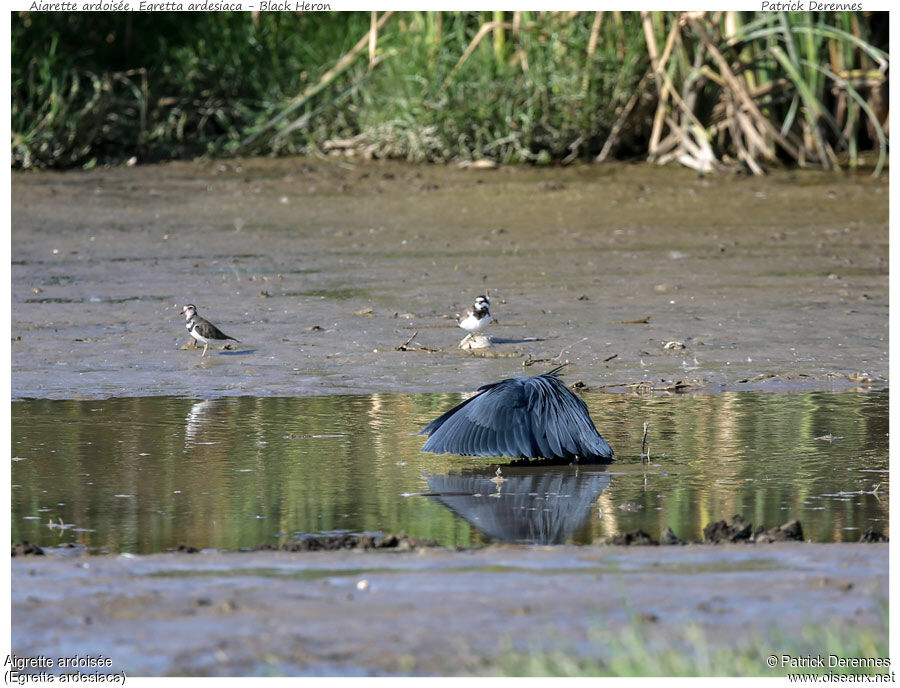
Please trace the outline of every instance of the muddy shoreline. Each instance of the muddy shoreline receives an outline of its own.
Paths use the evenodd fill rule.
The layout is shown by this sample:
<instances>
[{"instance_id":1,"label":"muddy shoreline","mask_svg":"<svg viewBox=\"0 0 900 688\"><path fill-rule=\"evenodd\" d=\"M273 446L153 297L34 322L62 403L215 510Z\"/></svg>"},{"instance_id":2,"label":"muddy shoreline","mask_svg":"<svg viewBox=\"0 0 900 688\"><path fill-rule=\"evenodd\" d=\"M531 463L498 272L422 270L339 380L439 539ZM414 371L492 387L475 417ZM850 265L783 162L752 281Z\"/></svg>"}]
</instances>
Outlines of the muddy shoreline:
<instances>
[{"instance_id":1,"label":"muddy shoreline","mask_svg":"<svg viewBox=\"0 0 900 688\"><path fill-rule=\"evenodd\" d=\"M619 165L557 169L460 170L446 167L295 159L203 162L63 173L13 173L12 183L12 398L95 398L155 395L214 396L287 396L385 392L451 392L471 390L491 379L540 370L568 359L567 380L610 391L653 389L709 392L744 389L785 391L868 389L888 384L887 180L812 172L779 172L764 178L722 177L704 180L685 170ZM485 357L455 348L464 334L451 319L484 291L490 293L497 323L487 330L499 343ZM218 351L202 361L197 350L182 350L188 338L178 311L187 301L243 343L235 351ZM397 351L416 332L413 344L432 351Z\"/></svg>"},{"instance_id":2,"label":"muddy shoreline","mask_svg":"<svg viewBox=\"0 0 900 688\"><path fill-rule=\"evenodd\" d=\"M887 545L807 544L800 546L776 544L760 546L674 547L492 547L469 551L253 553L33 558L12 561L12 650L20 656L101 654L112 659L111 670L136 675L478 675L515 670L504 657L514 651L558 650L570 657L610 658L616 641L640 623L642 643L649 651L673 647L697 653L685 629L701 632L708 651L770 637L771 649L817 625L860 632L881 628L881 611L888 598ZM774 675L761 663L758 675Z\"/></svg>"}]
</instances>

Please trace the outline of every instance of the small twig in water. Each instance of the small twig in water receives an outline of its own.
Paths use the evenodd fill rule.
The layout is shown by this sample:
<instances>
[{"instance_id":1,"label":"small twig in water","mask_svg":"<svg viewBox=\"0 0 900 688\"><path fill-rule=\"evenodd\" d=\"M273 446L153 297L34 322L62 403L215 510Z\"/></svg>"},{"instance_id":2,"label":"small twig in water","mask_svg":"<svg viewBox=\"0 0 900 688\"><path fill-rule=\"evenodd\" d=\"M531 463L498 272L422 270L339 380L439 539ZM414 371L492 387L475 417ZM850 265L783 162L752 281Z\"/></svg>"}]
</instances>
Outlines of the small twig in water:
<instances>
[{"instance_id":1,"label":"small twig in water","mask_svg":"<svg viewBox=\"0 0 900 688\"><path fill-rule=\"evenodd\" d=\"M580 340L579 341L572 344L567 347L564 347L556 357L553 358L558 359L566 352L575 344L583 342L587 340L587 337L585 337ZM567 359L566 364L568 364L568 360Z\"/></svg>"},{"instance_id":2,"label":"small twig in water","mask_svg":"<svg viewBox=\"0 0 900 688\"><path fill-rule=\"evenodd\" d=\"M417 335L418 333L416 330L404 343L399 346L396 350L407 350L408 346Z\"/></svg>"},{"instance_id":3,"label":"small twig in water","mask_svg":"<svg viewBox=\"0 0 900 688\"><path fill-rule=\"evenodd\" d=\"M527 358L523 362L523 367L529 367L535 364L540 363L555 363L559 360L559 356L548 358L535 359L529 354ZM570 361L566 360L561 362L559 366L560 368L564 366L569 365ZM563 353L561 351L560 355Z\"/></svg>"},{"instance_id":4,"label":"small twig in water","mask_svg":"<svg viewBox=\"0 0 900 688\"><path fill-rule=\"evenodd\" d=\"M643 424L642 446L641 453L641 458L644 459L645 458L649 460L649 454L647 451L647 441L650 422L648 421Z\"/></svg>"},{"instance_id":5,"label":"small twig in water","mask_svg":"<svg viewBox=\"0 0 900 688\"><path fill-rule=\"evenodd\" d=\"M395 348L396 351L423 351L433 353L440 351L437 349L421 346L411 346L411 343L418 333L417 330L402 344Z\"/></svg>"}]
</instances>

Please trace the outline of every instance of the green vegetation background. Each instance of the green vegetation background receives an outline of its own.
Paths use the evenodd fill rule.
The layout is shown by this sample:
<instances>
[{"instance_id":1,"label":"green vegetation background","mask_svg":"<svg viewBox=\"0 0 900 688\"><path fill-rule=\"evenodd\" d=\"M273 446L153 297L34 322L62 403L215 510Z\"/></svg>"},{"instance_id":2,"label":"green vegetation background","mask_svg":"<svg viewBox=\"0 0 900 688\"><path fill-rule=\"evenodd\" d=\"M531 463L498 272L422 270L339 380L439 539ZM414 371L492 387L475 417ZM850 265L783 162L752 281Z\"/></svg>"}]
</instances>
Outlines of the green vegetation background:
<instances>
[{"instance_id":1,"label":"green vegetation background","mask_svg":"<svg viewBox=\"0 0 900 688\"><path fill-rule=\"evenodd\" d=\"M378 30L366 39L377 18L369 13L18 13L12 14L12 155L14 167L69 167L121 162L136 156L140 162L203 155L304 153L353 146L371 156L434 162L488 158L505 163L593 160L614 131L612 152L616 157L646 156L660 100L659 74L652 74L652 53L678 35L661 71L685 94L702 80L691 107L720 153L728 153L728 137L742 134L715 129L723 91L696 25L677 13L595 12L409 12L381 14ZM885 143L872 97L886 75L887 13L779 13L725 12L699 19L752 94L759 90L761 113L801 139L807 134L816 146L849 155L853 165L857 149ZM684 113L663 97L664 109L676 120ZM806 160L827 156L813 151Z\"/></svg>"}]
</instances>

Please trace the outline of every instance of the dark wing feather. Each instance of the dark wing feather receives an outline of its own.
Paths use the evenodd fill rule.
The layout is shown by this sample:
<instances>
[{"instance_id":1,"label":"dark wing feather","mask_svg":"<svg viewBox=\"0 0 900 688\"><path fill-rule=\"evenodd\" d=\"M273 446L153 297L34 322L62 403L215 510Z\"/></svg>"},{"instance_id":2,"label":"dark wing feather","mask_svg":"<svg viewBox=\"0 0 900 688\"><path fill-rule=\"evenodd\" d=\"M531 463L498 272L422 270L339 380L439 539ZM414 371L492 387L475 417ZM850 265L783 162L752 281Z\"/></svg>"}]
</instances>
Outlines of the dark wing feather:
<instances>
[{"instance_id":1,"label":"dark wing feather","mask_svg":"<svg viewBox=\"0 0 900 688\"><path fill-rule=\"evenodd\" d=\"M482 387L478 394L462 402L427 425L420 433L430 435L422 450L437 453L454 453L464 455L491 456L527 456L530 447L519 444L518 439L528 435L511 432L517 422L528 419L525 410L527 399L521 380L528 378L521 378L501 381Z\"/></svg>"},{"instance_id":2,"label":"dark wing feather","mask_svg":"<svg viewBox=\"0 0 900 688\"><path fill-rule=\"evenodd\" d=\"M569 458L575 455L590 460L612 459L613 451L597 431L591 420L586 404L566 387L555 375L542 375L532 378L526 378L529 382L529 412L532 417L532 426L538 429L538 440L542 447L547 446L557 458Z\"/></svg>"},{"instance_id":3,"label":"dark wing feather","mask_svg":"<svg viewBox=\"0 0 900 688\"><path fill-rule=\"evenodd\" d=\"M419 433L430 435L422 450L428 452L483 456L499 456L558 459L572 459L577 456L588 461L612 459L613 452L594 426L583 401L572 393L553 373L538 376L509 379L481 387L479 393L446 412L430 423Z\"/></svg>"},{"instance_id":4,"label":"dark wing feather","mask_svg":"<svg viewBox=\"0 0 900 688\"><path fill-rule=\"evenodd\" d=\"M447 421L451 417L463 408L480 397L482 394L476 394L457 405L432 421L421 430L418 434L423 435L431 435ZM483 386L477 390L481 393L502 383L500 382Z\"/></svg>"},{"instance_id":5,"label":"dark wing feather","mask_svg":"<svg viewBox=\"0 0 900 688\"><path fill-rule=\"evenodd\" d=\"M225 334L210 322L204 319L197 317L194 321L195 327L200 335L206 339L219 340L229 340L240 341L235 338Z\"/></svg>"}]
</instances>

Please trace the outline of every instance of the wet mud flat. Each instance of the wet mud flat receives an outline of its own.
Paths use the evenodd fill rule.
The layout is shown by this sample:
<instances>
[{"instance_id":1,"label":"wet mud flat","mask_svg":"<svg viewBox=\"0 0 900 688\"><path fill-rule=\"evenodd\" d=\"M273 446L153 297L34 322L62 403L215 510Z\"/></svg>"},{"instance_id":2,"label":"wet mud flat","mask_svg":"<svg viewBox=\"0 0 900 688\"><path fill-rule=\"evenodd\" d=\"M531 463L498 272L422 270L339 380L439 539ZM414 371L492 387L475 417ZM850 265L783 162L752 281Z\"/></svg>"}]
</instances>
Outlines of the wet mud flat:
<instances>
[{"instance_id":1,"label":"wet mud flat","mask_svg":"<svg viewBox=\"0 0 900 688\"><path fill-rule=\"evenodd\" d=\"M464 391L521 372L523 362L539 362L532 372L568 360L567 380L595 389L719 390L723 389L822 390L885 386L888 373L888 180L807 171L774 173L761 179L733 176L701 179L688 170L620 165L542 169L463 170L447 167L297 158L168 164L84 172L12 174L12 392L14 398L97 398L170 394L209 397L228 395L289 396L355 393ZM457 350L463 334L451 318L487 292L497 322L486 331L498 344L484 355ZM200 313L242 343L201 360L199 351L180 349L189 339L179 312L184 303L196 303Z\"/></svg>"},{"instance_id":2,"label":"wet mud flat","mask_svg":"<svg viewBox=\"0 0 900 688\"><path fill-rule=\"evenodd\" d=\"M498 546L462 551L426 549L409 552L277 552L174 554L128 556L15 558L12 562L12 651L19 656L104 655L112 660L110 671L138 675L473 675L516 672L514 654L556 650L572 658L608 659L616 653L615 643L639 625L641 643L648 653L674 649L688 654L743 646L759 641L776 655L817 626L852 634L870 631L887 635L882 615L888 600L888 544L793 544L650 547ZM759 675L774 676L760 657Z\"/></svg>"},{"instance_id":3,"label":"wet mud flat","mask_svg":"<svg viewBox=\"0 0 900 688\"><path fill-rule=\"evenodd\" d=\"M487 382L569 362L565 380L591 390L822 391L886 387L888 372L888 180L807 172L706 179L684 170L614 165L590 168L469 170L333 160L286 159L187 163L85 172L12 175L12 399L104 399L114 397L230 398L470 391ZM640 620L645 647L693 650L684 629L696 625L713 646L734 646L777 629L799 638L811 626L882 631L887 594L887 544L805 544L700 547L495 546L465 551L430 549L413 552L280 552L18 557L12 562L12 651L20 655L105 655L129 675L192 674L475 674L516 671L502 664L510 652L546 649L603 658L613 640ZM497 322L487 331L498 343L484 354L457 350L463 333L451 319L481 293L489 293ZM188 337L179 310L188 302L241 343L230 351L183 350ZM208 410L190 408L171 422L184 423L186 444Z\"/></svg>"}]
</instances>

